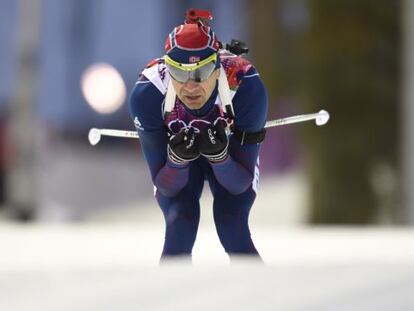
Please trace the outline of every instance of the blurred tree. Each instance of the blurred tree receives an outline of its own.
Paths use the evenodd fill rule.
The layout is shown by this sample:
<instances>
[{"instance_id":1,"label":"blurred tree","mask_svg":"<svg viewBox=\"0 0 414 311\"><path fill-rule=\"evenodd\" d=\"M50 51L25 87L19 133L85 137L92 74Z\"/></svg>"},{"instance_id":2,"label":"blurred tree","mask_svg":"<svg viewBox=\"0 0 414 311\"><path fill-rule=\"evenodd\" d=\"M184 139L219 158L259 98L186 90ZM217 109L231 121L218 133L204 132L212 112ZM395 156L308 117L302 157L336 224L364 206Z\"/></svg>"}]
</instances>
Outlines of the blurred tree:
<instances>
[{"instance_id":1,"label":"blurred tree","mask_svg":"<svg viewBox=\"0 0 414 311\"><path fill-rule=\"evenodd\" d=\"M38 186L36 180L36 166L37 162L36 143L37 124L34 111L37 97L38 67L39 35L41 16L42 0L29 1L21 0L18 3L19 16L18 14L17 47L18 54L17 59L17 85L14 96L12 98L10 117L10 138L14 145L15 149L7 182L7 199L10 210L11 217L19 220L26 221L33 220L36 215L36 210L38 203Z\"/></svg>"},{"instance_id":2,"label":"blurred tree","mask_svg":"<svg viewBox=\"0 0 414 311\"><path fill-rule=\"evenodd\" d=\"M311 208L309 220L314 223L356 223L397 222L400 213L398 195L399 121L400 56L401 50L400 19L401 15L400 0L377 1L373 0L276 0L270 1L258 0L249 2L251 26L250 42L253 58L269 91L269 118L278 117L278 106L283 100L298 106L303 113L327 109L332 117L328 126L318 129L311 125L298 126L306 145L306 156L311 188Z\"/></svg>"},{"instance_id":3,"label":"blurred tree","mask_svg":"<svg viewBox=\"0 0 414 311\"><path fill-rule=\"evenodd\" d=\"M309 67L307 86L307 92L310 96L308 103L313 109L323 107L330 111L332 118L327 127L317 131L307 131L304 136L310 150L308 168L309 166L312 191L312 208L310 220L315 223L373 223L384 220L396 221L399 213L396 190L398 177L399 123L399 104L401 37L400 32L400 1L350 0L327 1L323 0L310 0L311 25L309 35L304 43L304 49L307 53Z\"/></svg>"}]
</instances>

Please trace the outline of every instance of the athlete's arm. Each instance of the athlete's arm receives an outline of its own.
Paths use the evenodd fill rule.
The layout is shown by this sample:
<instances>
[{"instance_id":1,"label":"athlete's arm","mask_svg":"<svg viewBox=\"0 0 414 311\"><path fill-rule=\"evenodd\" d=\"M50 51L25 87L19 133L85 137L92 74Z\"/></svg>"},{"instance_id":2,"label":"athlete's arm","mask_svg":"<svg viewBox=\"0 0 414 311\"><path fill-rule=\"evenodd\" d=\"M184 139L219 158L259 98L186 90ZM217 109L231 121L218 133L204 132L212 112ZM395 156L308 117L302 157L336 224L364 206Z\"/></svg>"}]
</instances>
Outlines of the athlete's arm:
<instances>
[{"instance_id":1,"label":"athlete's arm","mask_svg":"<svg viewBox=\"0 0 414 311\"><path fill-rule=\"evenodd\" d=\"M216 178L220 184L230 192L234 194L242 193L249 188L253 181L257 159L259 154L260 144L242 143L237 139L234 134L229 137L229 157L225 160L221 162L211 164ZM233 99L233 106L235 113L235 127L239 130L248 133L254 133L262 130L266 121L267 111L267 92L258 74L254 68L251 68L245 75Z\"/></svg>"},{"instance_id":2,"label":"athlete's arm","mask_svg":"<svg viewBox=\"0 0 414 311\"><path fill-rule=\"evenodd\" d=\"M162 104L164 97L158 89L148 80L142 75L136 84L131 94L129 103L131 116L133 120L140 138L139 139L143 152L145 158L149 168L153 183L159 192L168 197L175 196L178 192L184 188L188 181L189 166L188 163L182 164L176 164L170 161L167 157L167 148L168 138L166 129L164 126L162 114Z\"/></svg>"}]
</instances>

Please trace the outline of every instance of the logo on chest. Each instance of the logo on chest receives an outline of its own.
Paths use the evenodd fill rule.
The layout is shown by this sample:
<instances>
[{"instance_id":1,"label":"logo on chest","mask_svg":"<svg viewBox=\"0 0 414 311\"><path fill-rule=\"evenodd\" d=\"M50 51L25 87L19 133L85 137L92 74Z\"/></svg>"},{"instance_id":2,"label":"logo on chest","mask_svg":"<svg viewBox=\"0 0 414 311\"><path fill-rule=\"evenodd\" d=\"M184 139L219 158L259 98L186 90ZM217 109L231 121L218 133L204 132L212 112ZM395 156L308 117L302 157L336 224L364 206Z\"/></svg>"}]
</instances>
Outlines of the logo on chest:
<instances>
[{"instance_id":1,"label":"logo on chest","mask_svg":"<svg viewBox=\"0 0 414 311\"><path fill-rule=\"evenodd\" d=\"M174 134L178 133L181 129L186 128L192 128L196 134L202 131L207 129L211 124L216 124L218 120L226 120L224 114L220 105L216 103L204 116L198 116L194 115L189 111L180 103L176 103L176 104L172 111L168 115L165 119L165 124L168 128L170 132ZM214 136L212 132L210 136Z\"/></svg>"}]
</instances>

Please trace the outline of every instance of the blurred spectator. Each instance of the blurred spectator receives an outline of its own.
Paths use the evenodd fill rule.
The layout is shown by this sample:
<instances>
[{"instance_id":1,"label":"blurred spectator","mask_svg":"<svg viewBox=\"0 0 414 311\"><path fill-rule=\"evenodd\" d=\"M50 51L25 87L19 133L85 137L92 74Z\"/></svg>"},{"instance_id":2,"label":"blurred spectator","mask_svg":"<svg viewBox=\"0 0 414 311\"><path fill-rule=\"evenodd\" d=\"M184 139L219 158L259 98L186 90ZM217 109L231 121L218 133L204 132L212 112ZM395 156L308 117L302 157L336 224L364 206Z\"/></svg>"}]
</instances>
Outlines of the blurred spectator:
<instances>
[{"instance_id":1,"label":"blurred spectator","mask_svg":"<svg viewBox=\"0 0 414 311\"><path fill-rule=\"evenodd\" d=\"M7 132L8 126L7 122L8 120L8 107L6 99L1 99L0 102L0 208L4 208L6 199L6 178L7 172L9 168L9 163L11 151L11 147L9 143L8 134L8 130Z\"/></svg>"}]
</instances>

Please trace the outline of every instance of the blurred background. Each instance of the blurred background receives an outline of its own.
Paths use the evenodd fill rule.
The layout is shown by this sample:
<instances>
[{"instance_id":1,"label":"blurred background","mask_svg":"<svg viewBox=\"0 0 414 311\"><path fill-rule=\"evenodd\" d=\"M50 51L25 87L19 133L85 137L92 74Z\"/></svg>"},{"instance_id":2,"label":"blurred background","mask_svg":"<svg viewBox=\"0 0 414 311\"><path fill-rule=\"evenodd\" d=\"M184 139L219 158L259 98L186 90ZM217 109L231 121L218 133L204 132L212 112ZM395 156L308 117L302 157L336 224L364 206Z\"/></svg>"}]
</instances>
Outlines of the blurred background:
<instances>
[{"instance_id":1,"label":"blurred background","mask_svg":"<svg viewBox=\"0 0 414 311\"><path fill-rule=\"evenodd\" d=\"M258 196L251 213L251 229L266 262L289 264L299 257L305 262L360 260L371 263L382 257L396 263L413 261L414 190L414 106L414 0L272 0L182 1L152 0L0 0L0 230L2 271L35 271L52 266L112 264L157 263L163 240L163 217L153 197L150 176L137 140L105 137L95 148L89 145L87 135L90 127L134 130L128 109L128 96L142 68L152 59L162 56L165 39L173 27L182 23L186 9L192 7L210 9L214 17L211 25L224 44L234 38L246 42L251 50L246 57L255 64L269 92L269 120L326 109L331 115L330 123L320 128L311 122L270 129L261 149L261 177ZM202 224L195 256L199 262L226 260L214 231L211 212L211 196L206 186L202 200ZM123 255L106 252L113 245ZM343 251L334 251L329 247L337 243ZM86 256L87 250L94 250L97 256Z\"/></svg>"},{"instance_id":2,"label":"blurred background","mask_svg":"<svg viewBox=\"0 0 414 311\"><path fill-rule=\"evenodd\" d=\"M413 177L414 145L410 130L414 115L411 103L412 56L410 15L404 24L404 14L409 16L410 1L318 1L314 0L250 1L138 1L134 0L110 1L79 0L23 1L1 0L0 39L1 186L2 216L11 221L89 221L109 213L119 218L139 210L154 209L148 171L143 161L138 141L133 140L104 138L97 147L90 147L86 138L91 126L133 130L128 110L128 96L142 68L152 59L163 55L163 44L167 35L175 25L182 23L185 10L190 7L206 7L212 10L214 18L212 25L223 43L235 38L245 41L252 51L247 56L257 67L269 92L269 120L324 109L332 114L331 122L321 129L309 123L271 129L261 151L261 172L264 197L270 190L268 202L254 210L267 210L269 222L339 224L414 224L414 202L410 187ZM285 195L297 198L288 204L275 204ZM277 216L288 217L286 210L293 216L284 220ZM286 186L290 192L278 190Z\"/></svg>"}]
</instances>

